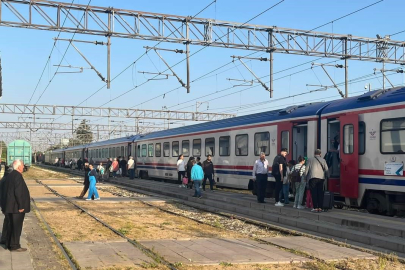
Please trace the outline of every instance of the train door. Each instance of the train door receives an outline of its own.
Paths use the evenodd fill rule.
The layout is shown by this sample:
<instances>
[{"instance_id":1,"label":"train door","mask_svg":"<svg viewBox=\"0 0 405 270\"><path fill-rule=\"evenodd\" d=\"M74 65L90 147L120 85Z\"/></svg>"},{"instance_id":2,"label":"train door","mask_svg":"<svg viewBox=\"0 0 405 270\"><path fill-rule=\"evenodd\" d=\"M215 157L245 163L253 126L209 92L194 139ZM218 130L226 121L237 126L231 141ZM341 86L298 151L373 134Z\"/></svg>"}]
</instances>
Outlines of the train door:
<instances>
[{"instance_id":1,"label":"train door","mask_svg":"<svg viewBox=\"0 0 405 270\"><path fill-rule=\"evenodd\" d=\"M286 157L287 161L292 159L292 155L291 151L293 151L292 144L292 140L291 138L293 130L293 123L291 122L282 122L284 123L279 123L277 126L278 131L278 135L277 137L279 138L277 144L278 145L277 149L277 153L278 155L282 148L286 148L288 149L288 153Z\"/></svg>"},{"instance_id":2,"label":"train door","mask_svg":"<svg viewBox=\"0 0 405 270\"><path fill-rule=\"evenodd\" d=\"M358 115L345 115L340 117L340 153L340 192L341 196L348 198L358 198L358 179L359 157L359 135L359 120Z\"/></svg>"},{"instance_id":3,"label":"train door","mask_svg":"<svg viewBox=\"0 0 405 270\"><path fill-rule=\"evenodd\" d=\"M308 126L307 122L302 122L304 123L295 123L293 127L292 134L292 160L293 158L296 162L297 161L299 156L306 157L308 154L308 149L307 145L308 139Z\"/></svg>"}]
</instances>

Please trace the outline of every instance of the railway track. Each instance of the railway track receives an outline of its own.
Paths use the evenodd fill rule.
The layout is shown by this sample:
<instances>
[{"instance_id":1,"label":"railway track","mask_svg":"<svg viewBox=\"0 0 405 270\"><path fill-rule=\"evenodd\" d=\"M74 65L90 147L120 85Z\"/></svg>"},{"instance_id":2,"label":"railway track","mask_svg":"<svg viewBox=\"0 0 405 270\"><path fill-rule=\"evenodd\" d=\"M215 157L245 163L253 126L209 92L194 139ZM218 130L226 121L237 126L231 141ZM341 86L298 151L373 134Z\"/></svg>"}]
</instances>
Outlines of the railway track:
<instances>
[{"instance_id":1,"label":"railway track","mask_svg":"<svg viewBox=\"0 0 405 270\"><path fill-rule=\"evenodd\" d=\"M265 228L275 230L287 234L295 236L303 236L340 246L344 246L356 250L370 253L377 256L387 256L384 253L370 249L354 245L351 245L345 242L341 241L332 240L328 238L317 235L300 232L296 230L274 225L267 223L258 221L246 216L225 213L218 208L214 210L211 206L211 211L203 207L192 205L195 208L228 218L237 219L247 223ZM135 196L126 196L119 192L106 191L118 196L129 197L144 204L158 209L165 212L176 215L180 214L159 206L158 205L141 200ZM120 189L136 194L161 196L161 194L151 194L151 192L146 192L142 190L135 189L119 183L113 183L114 186ZM284 249L295 254L298 251L294 250L290 250L278 245L264 241L255 237L252 238L259 242L263 242L267 244L276 246L277 248ZM302 253L301 256L323 263L328 263L328 262L310 255ZM78 175L82 176L82 173L77 172L73 172L63 169L52 168L52 169L74 175ZM200 223L205 223L197 219L185 215L179 215L190 219L191 219ZM188 203L183 200L174 199L186 204ZM347 269L344 267L334 266L340 269ZM398 258L403 264L405 260ZM82 183L82 181L75 181Z\"/></svg>"},{"instance_id":2,"label":"railway track","mask_svg":"<svg viewBox=\"0 0 405 270\"><path fill-rule=\"evenodd\" d=\"M76 203L68 197L61 194L47 185L41 181L36 179L36 182L44 187L55 195L61 198L92 218L107 228L111 231L127 241L143 252L143 253L149 257L155 262L159 264L162 264L166 266L171 270L179 270L173 264L165 260L165 259L155 252L146 247L136 240L129 238L119 231L115 229L110 225L95 215L91 213L86 209ZM58 246L62 251L65 256L68 260L70 265L71 265L72 269L76 270L77 269L74 262L72 260L67 254L65 249L62 245L59 240L56 239L55 234L46 222L42 216L39 209L35 206L35 201L32 199L34 203L35 207L54 239Z\"/></svg>"}]
</instances>

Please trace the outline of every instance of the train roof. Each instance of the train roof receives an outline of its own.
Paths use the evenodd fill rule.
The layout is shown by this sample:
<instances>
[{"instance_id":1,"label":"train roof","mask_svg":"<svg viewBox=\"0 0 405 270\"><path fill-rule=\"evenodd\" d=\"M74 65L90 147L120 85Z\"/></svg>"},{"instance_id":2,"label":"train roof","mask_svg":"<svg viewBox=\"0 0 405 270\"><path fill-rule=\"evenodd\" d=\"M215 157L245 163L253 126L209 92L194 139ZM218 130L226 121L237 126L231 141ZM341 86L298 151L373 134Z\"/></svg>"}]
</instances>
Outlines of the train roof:
<instances>
[{"instance_id":1,"label":"train roof","mask_svg":"<svg viewBox=\"0 0 405 270\"><path fill-rule=\"evenodd\" d=\"M237 126L249 125L266 122L277 121L285 119L299 118L300 117L316 116L320 110L330 103L328 102L318 102L316 103L309 103L300 105L290 106L281 110L276 110L241 116L222 120L209 122L198 124L166 130L154 132L143 136L140 136L139 141L156 138L174 136L182 134L186 134L200 132L211 130L229 128Z\"/></svg>"},{"instance_id":2,"label":"train roof","mask_svg":"<svg viewBox=\"0 0 405 270\"><path fill-rule=\"evenodd\" d=\"M128 136L120 138L112 139L104 141L97 142L91 143L85 146L85 147L89 148L102 146L118 144L123 143L130 143L140 137L140 135L132 135Z\"/></svg>"},{"instance_id":3,"label":"train roof","mask_svg":"<svg viewBox=\"0 0 405 270\"><path fill-rule=\"evenodd\" d=\"M405 87L396 87L396 88L381 90L383 89L368 92L359 96L349 97L351 98L337 100L333 101L327 106L322 110L322 114L327 114L344 111L353 110L370 107L387 105L396 103L405 102Z\"/></svg>"}]
</instances>

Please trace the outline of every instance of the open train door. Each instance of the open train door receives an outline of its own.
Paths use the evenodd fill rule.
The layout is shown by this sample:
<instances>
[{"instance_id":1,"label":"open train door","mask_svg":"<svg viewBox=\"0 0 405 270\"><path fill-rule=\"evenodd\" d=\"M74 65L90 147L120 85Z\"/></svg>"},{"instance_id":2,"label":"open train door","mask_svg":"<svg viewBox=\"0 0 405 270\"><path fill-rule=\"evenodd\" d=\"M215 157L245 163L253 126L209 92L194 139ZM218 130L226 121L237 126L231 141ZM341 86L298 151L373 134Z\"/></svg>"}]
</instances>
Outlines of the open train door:
<instances>
[{"instance_id":1,"label":"open train door","mask_svg":"<svg viewBox=\"0 0 405 270\"><path fill-rule=\"evenodd\" d=\"M282 122L277 125L278 139L279 137L277 144L277 154L279 154L282 148L286 148L288 149L288 153L286 157L287 162L288 161L292 159L293 155L292 150L293 152L292 141L293 127L293 123L291 122ZM273 162L272 160L271 163Z\"/></svg>"},{"instance_id":2,"label":"open train door","mask_svg":"<svg viewBox=\"0 0 405 270\"><path fill-rule=\"evenodd\" d=\"M359 120L357 114L349 114L339 117L340 123L340 195L347 198L358 198L358 179L359 157L358 135L359 133Z\"/></svg>"}]
</instances>

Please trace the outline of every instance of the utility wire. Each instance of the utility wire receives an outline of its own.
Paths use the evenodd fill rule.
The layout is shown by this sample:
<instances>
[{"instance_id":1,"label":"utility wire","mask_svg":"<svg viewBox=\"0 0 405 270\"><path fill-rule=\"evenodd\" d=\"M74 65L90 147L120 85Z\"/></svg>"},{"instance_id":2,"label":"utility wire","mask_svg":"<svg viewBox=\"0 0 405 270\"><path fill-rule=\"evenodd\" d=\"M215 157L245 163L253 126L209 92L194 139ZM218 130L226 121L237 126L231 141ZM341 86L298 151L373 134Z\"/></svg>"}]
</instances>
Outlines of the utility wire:
<instances>
[{"instance_id":1,"label":"utility wire","mask_svg":"<svg viewBox=\"0 0 405 270\"><path fill-rule=\"evenodd\" d=\"M32 94L29 100L28 104L30 103L41 81L46 69L47 65L49 65L50 64L51 56L53 52L53 51L56 47L57 40L55 40L52 47L51 51L48 57L45 65L43 69L40 77ZM66 16L62 24L61 30L58 33L57 39L60 35L63 27L68 17L69 16ZM70 8L71 8L75 0L72 0L71 5L70 3Z\"/></svg>"},{"instance_id":2,"label":"utility wire","mask_svg":"<svg viewBox=\"0 0 405 270\"><path fill-rule=\"evenodd\" d=\"M70 46L72 41L68 43L68 45L56 70L52 77L43 91L37 100L35 104L36 105L42 97L49 87L56 75L65 57ZM82 21L85 15L85 13L83 13L83 15L80 20L72 37L71 40L73 40ZM86 9L88 8L92 0L89 0ZM59 35L58 36L59 38ZM56 40L55 41L56 43Z\"/></svg>"}]
</instances>

